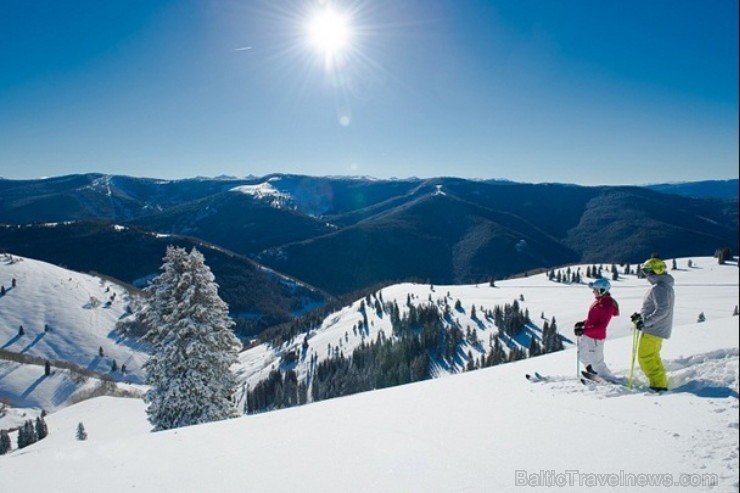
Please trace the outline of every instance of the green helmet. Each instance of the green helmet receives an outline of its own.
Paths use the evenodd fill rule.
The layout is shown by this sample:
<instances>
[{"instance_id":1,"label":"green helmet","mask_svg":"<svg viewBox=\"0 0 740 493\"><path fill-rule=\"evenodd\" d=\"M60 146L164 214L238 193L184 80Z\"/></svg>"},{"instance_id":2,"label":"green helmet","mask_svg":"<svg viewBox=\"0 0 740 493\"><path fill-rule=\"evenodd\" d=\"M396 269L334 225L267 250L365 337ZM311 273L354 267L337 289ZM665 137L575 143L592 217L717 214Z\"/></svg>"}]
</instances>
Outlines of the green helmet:
<instances>
[{"instance_id":1,"label":"green helmet","mask_svg":"<svg viewBox=\"0 0 740 493\"><path fill-rule=\"evenodd\" d=\"M664 261L658 258L651 258L643 263L642 268L643 273L648 274L653 273L658 275L665 274L667 270L666 265Z\"/></svg>"}]
</instances>

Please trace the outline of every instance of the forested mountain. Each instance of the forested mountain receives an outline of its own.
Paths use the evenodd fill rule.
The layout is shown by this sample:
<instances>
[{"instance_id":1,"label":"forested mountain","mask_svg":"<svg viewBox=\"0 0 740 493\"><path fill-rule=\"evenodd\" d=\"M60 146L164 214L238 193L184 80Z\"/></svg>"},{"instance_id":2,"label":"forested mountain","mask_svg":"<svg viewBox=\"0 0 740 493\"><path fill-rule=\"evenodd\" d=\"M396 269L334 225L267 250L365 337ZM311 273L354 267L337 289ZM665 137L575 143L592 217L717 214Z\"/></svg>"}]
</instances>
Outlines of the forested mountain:
<instances>
[{"instance_id":1,"label":"forested mountain","mask_svg":"<svg viewBox=\"0 0 740 493\"><path fill-rule=\"evenodd\" d=\"M672 183L648 185L646 187L652 190L697 198L738 199L739 189L738 179L731 179L729 180L709 180L693 182Z\"/></svg>"},{"instance_id":2,"label":"forested mountain","mask_svg":"<svg viewBox=\"0 0 740 493\"><path fill-rule=\"evenodd\" d=\"M449 178L390 180L343 177L315 177L276 174L264 177L174 180L170 181L91 174L27 181L0 180L0 224L12 225L66 221L100 220L148 233L125 244L107 234L98 240L94 237L107 230L86 226L76 229L86 233L68 235L6 227L0 235L0 248L62 264L101 272L130 282L150 275L163 253L162 238L154 249L149 246L156 234L176 235L217 246L338 295L379 283L416 279L437 283L465 283L509 276L570 263L595 261L636 262L656 252L667 257L713 252L719 248L738 249L738 198L698 198L656 191L657 187L587 187L557 183L534 184ZM716 182L705 182L689 188L694 196L715 196ZM221 282L225 298L242 299L240 283ZM248 288L269 294L272 288L258 285ZM76 250L71 242L87 242L86 250ZM237 302L238 310L250 312L250 304ZM667 191L678 191L678 185L664 186ZM104 255L115 243L121 246ZM85 251L85 259L73 258Z\"/></svg>"},{"instance_id":3,"label":"forested mountain","mask_svg":"<svg viewBox=\"0 0 740 493\"><path fill-rule=\"evenodd\" d=\"M260 257L261 261L281 271L288 272L328 291L338 294L381 282L413 278L436 283L460 282L498 278L547 265L559 265L577 260L577 255L531 224L514 215L486 209L442 192L436 192L419 198L329 235L269 251Z\"/></svg>"},{"instance_id":4,"label":"forested mountain","mask_svg":"<svg viewBox=\"0 0 740 493\"><path fill-rule=\"evenodd\" d=\"M290 320L295 316L325 302L326 297L322 292L303 283L266 269L248 258L192 238L157 234L139 229L97 222L76 222L53 225L0 226L0 246L12 245L10 251L30 257L40 259L81 272L95 272L109 276L139 287L144 287L149 279L157 275L168 244L191 249L194 245L203 253L216 278L221 296L229 305L231 313L237 322L237 333L243 337L256 333L272 325Z\"/></svg>"}]
</instances>

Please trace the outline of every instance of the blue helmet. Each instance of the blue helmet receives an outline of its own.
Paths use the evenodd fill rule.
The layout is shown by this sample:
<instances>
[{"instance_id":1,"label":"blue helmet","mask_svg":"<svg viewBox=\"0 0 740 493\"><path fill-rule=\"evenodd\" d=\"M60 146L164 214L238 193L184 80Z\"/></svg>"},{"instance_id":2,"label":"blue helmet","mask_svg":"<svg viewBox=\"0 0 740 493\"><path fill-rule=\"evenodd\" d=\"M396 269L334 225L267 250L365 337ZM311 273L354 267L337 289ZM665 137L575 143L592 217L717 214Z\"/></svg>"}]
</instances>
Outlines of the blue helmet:
<instances>
[{"instance_id":1,"label":"blue helmet","mask_svg":"<svg viewBox=\"0 0 740 493\"><path fill-rule=\"evenodd\" d=\"M610 291L611 285L607 279L601 278L587 284L589 287L598 291L600 295L604 295L606 293Z\"/></svg>"}]
</instances>

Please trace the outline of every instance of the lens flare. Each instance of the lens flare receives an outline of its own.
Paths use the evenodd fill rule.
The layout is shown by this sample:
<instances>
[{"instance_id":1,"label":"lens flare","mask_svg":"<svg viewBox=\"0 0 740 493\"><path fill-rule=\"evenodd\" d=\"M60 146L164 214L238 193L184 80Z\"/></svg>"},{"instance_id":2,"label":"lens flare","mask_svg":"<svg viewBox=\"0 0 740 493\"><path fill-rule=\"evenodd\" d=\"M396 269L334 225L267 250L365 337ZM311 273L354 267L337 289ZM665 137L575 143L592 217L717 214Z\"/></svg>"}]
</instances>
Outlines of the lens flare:
<instances>
[{"instance_id":1,"label":"lens flare","mask_svg":"<svg viewBox=\"0 0 740 493\"><path fill-rule=\"evenodd\" d=\"M325 7L313 15L308 22L307 31L308 38L310 45L316 49L325 59L327 63L331 63L344 52L348 50L352 39L352 30L350 20L346 14L336 11L330 7Z\"/></svg>"}]
</instances>

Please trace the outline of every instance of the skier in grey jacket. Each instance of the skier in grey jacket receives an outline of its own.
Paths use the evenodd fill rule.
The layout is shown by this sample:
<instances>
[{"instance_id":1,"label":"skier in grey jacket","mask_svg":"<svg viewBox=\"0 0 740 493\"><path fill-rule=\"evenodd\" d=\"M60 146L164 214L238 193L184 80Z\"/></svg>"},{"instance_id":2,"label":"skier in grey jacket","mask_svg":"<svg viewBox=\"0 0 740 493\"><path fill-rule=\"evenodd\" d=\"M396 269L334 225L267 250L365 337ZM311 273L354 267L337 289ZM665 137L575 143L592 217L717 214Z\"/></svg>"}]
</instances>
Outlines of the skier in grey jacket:
<instances>
[{"instance_id":1,"label":"skier in grey jacket","mask_svg":"<svg viewBox=\"0 0 740 493\"><path fill-rule=\"evenodd\" d=\"M659 391L668 390L668 381L660 355L663 340L671 337L675 301L674 288L674 279L668 272L664 261L657 258L652 258L643 263L642 270L651 286L644 298L641 312L633 314L631 318L638 330L642 330L638 351L638 360L641 368L649 380L650 388Z\"/></svg>"}]
</instances>

